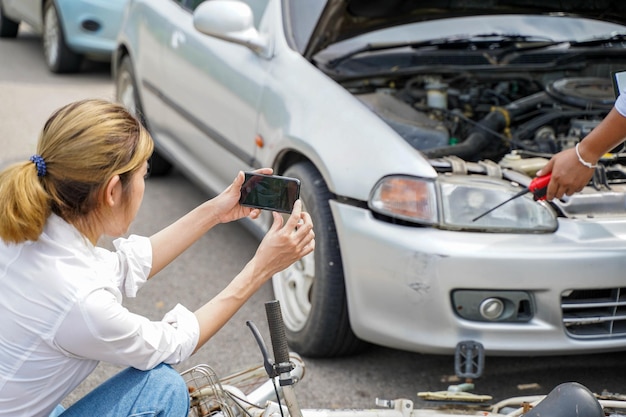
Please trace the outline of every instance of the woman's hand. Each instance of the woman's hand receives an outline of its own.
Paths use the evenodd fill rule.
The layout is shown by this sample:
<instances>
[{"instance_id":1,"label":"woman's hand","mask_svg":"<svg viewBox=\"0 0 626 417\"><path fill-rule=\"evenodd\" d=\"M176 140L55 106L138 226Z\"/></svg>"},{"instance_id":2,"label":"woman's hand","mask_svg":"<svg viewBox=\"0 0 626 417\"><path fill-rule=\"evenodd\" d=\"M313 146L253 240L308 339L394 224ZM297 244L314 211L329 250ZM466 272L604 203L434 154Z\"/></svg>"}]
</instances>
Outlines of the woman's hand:
<instances>
[{"instance_id":1,"label":"woman's hand","mask_svg":"<svg viewBox=\"0 0 626 417\"><path fill-rule=\"evenodd\" d=\"M273 211L274 221L271 228L261 242L252 261L259 277L269 278L276 273L285 269L295 262L313 251L315 247L315 235L313 231L313 224L310 215L302 210L301 200L297 200L290 216L283 226L283 216Z\"/></svg>"},{"instance_id":2,"label":"woman's hand","mask_svg":"<svg viewBox=\"0 0 626 417\"><path fill-rule=\"evenodd\" d=\"M549 201L555 198L561 199L564 195L568 196L582 190L588 183L594 173L594 169L591 169L585 166L579 161L574 148L571 148L556 154L549 161L544 168L537 172L537 176L543 176L552 173L551 179L547 189L546 198Z\"/></svg>"},{"instance_id":3,"label":"woman's hand","mask_svg":"<svg viewBox=\"0 0 626 417\"><path fill-rule=\"evenodd\" d=\"M259 217L261 210L242 206L239 203L241 187L245 179L244 173L240 171L232 183L220 194L211 200L215 213L220 223L225 223L237 220L245 217L249 217L255 219ZM257 173L268 175L272 175L274 169L268 168L264 168L253 171Z\"/></svg>"}]
</instances>

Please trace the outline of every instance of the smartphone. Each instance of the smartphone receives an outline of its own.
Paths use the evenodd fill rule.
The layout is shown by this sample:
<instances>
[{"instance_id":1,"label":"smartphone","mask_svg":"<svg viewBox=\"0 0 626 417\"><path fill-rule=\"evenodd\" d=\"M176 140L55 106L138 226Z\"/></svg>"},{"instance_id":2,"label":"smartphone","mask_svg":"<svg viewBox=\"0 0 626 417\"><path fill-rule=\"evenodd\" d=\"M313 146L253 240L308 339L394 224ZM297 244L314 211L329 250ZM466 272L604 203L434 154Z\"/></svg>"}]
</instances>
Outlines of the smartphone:
<instances>
[{"instance_id":1,"label":"smartphone","mask_svg":"<svg viewBox=\"0 0 626 417\"><path fill-rule=\"evenodd\" d=\"M241 189L240 205L286 213L291 213L295 202L299 198L300 190L300 180L296 178L285 177L276 175L266 175L249 172L245 172L245 179Z\"/></svg>"}]
</instances>

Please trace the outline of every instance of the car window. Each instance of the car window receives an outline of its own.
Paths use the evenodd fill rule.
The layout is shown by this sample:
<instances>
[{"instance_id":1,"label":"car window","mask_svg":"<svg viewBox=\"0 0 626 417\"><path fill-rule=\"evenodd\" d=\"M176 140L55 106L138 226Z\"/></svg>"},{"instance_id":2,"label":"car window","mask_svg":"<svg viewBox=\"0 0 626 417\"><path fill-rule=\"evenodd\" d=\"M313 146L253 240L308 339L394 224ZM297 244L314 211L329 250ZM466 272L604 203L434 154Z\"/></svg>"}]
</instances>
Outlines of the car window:
<instances>
[{"instance_id":1,"label":"car window","mask_svg":"<svg viewBox=\"0 0 626 417\"><path fill-rule=\"evenodd\" d=\"M254 25L257 30L259 29L261 19L270 0L240 0L248 5L252 10L254 18Z\"/></svg>"},{"instance_id":2,"label":"car window","mask_svg":"<svg viewBox=\"0 0 626 417\"><path fill-rule=\"evenodd\" d=\"M206 0L181 0L183 4L184 7L189 9L190 10L195 10L199 5L200 4L204 2Z\"/></svg>"},{"instance_id":3,"label":"car window","mask_svg":"<svg viewBox=\"0 0 626 417\"><path fill-rule=\"evenodd\" d=\"M205 1L206 0L172 0L176 3L180 4L182 7L191 11L195 10L199 5Z\"/></svg>"},{"instance_id":4,"label":"car window","mask_svg":"<svg viewBox=\"0 0 626 417\"><path fill-rule=\"evenodd\" d=\"M288 27L291 28L291 37L298 51L303 52L307 44L319 17L326 4L326 0L307 0L305 1L291 0L286 1L290 5L288 8L288 16L289 22Z\"/></svg>"}]
</instances>

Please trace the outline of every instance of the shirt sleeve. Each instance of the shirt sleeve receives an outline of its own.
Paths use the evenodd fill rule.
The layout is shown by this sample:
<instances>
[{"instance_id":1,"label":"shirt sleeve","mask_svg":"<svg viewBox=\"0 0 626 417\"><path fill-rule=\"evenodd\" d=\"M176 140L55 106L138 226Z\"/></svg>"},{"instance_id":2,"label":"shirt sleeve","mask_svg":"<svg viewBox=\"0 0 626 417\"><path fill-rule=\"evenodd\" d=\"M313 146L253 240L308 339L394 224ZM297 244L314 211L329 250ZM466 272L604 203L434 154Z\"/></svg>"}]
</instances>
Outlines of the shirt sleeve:
<instances>
[{"instance_id":1,"label":"shirt sleeve","mask_svg":"<svg viewBox=\"0 0 626 417\"><path fill-rule=\"evenodd\" d=\"M617 111L623 116L626 117L626 94L620 94L617 98L614 106Z\"/></svg>"},{"instance_id":2,"label":"shirt sleeve","mask_svg":"<svg viewBox=\"0 0 626 417\"><path fill-rule=\"evenodd\" d=\"M55 338L56 345L68 355L88 359L103 361L122 366L129 366L142 370L148 370L161 363L177 364L191 356L197 344L199 336L199 326L195 314L179 304L165 315L162 321L151 321L145 317L132 313L120 304L115 295L107 289L99 289L92 292L72 308L60 326Z\"/></svg>"},{"instance_id":3,"label":"shirt sleeve","mask_svg":"<svg viewBox=\"0 0 626 417\"><path fill-rule=\"evenodd\" d=\"M112 272L115 279L114 284L128 297L135 297L139 289L147 280L152 267L152 248L149 238L142 236L132 235L127 238L120 238L112 241L116 251L111 251L101 248L97 248L100 256L108 266L114 268Z\"/></svg>"}]
</instances>

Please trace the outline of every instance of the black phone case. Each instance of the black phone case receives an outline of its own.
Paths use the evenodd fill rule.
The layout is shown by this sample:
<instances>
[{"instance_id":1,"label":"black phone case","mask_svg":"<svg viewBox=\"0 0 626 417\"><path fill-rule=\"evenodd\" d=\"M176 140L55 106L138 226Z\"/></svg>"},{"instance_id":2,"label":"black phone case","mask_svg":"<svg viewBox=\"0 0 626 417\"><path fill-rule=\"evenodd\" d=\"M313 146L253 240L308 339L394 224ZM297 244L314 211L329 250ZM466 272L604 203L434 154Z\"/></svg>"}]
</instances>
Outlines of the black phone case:
<instances>
[{"instance_id":1,"label":"black phone case","mask_svg":"<svg viewBox=\"0 0 626 417\"><path fill-rule=\"evenodd\" d=\"M300 179L273 175L268 175L245 172L246 177L241 188L240 204L244 206L286 213L291 213L295 202L299 198L300 188Z\"/></svg>"}]
</instances>

